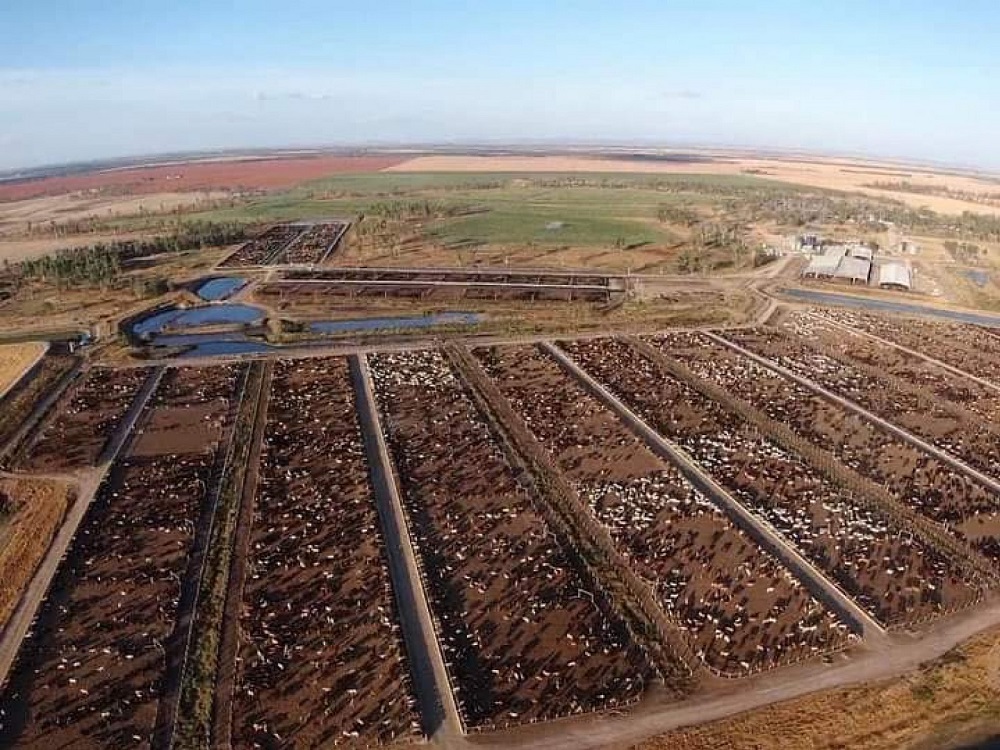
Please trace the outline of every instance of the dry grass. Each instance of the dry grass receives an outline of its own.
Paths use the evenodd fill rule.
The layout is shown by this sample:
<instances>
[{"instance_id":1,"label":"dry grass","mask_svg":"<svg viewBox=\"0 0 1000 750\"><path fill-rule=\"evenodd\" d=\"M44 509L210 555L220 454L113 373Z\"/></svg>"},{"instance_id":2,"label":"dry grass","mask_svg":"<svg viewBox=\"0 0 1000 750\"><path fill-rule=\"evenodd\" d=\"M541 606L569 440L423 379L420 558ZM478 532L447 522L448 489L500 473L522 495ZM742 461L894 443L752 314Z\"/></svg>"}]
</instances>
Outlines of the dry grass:
<instances>
[{"instance_id":1,"label":"dry grass","mask_svg":"<svg viewBox=\"0 0 1000 750\"><path fill-rule=\"evenodd\" d=\"M914 207L926 207L945 214L961 214L964 210L1000 216L1000 208L948 197L869 188L863 186L881 182L909 182L916 186L931 186L975 193L1000 193L997 184L971 176L948 174L923 167L806 157L762 158L705 152L705 156L716 160L680 162L602 158L587 156L473 156L449 155L418 157L383 170L397 172L578 172L678 174L709 174L730 175L751 173L758 177L820 188L862 192L874 196L896 199Z\"/></svg>"},{"instance_id":2,"label":"dry grass","mask_svg":"<svg viewBox=\"0 0 1000 750\"><path fill-rule=\"evenodd\" d=\"M14 344L0 345L0 396L6 393L21 377L44 353L46 349L46 345L40 341Z\"/></svg>"},{"instance_id":3,"label":"dry grass","mask_svg":"<svg viewBox=\"0 0 1000 750\"><path fill-rule=\"evenodd\" d=\"M979 733L995 732L1000 714L1000 631L995 630L973 640L904 678L853 688L825 692L770 707L722 721L670 733L635 746L635 750L765 750L825 750L857 748L868 750L892 750L954 747L953 743L970 741Z\"/></svg>"},{"instance_id":4,"label":"dry grass","mask_svg":"<svg viewBox=\"0 0 1000 750\"><path fill-rule=\"evenodd\" d=\"M133 216L143 214L162 214L181 209L212 205L213 201L227 197L226 193L215 191L186 193L168 192L140 195L94 195L78 193L30 198L4 202L0 201L0 236L13 237L27 233L31 227L38 229L71 222L91 219L106 220L114 217Z\"/></svg>"},{"instance_id":5,"label":"dry grass","mask_svg":"<svg viewBox=\"0 0 1000 750\"><path fill-rule=\"evenodd\" d=\"M4 512L0 525L0 628L6 624L62 522L73 498L69 487L64 484L38 480L19 479L15 480L0 480L0 499Z\"/></svg>"}]
</instances>

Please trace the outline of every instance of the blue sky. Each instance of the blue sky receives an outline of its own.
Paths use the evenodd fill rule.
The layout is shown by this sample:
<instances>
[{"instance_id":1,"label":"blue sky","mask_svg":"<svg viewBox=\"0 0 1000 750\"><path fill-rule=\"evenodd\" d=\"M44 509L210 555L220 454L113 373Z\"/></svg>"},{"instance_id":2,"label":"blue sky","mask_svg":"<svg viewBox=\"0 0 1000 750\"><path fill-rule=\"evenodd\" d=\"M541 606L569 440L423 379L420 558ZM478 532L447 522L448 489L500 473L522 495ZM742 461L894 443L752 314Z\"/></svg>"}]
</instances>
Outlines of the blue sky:
<instances>
[{"instance_id":1,"label":"blue sky","mask_svg":"<svg viewBox=\"0 0 1000 750\"><path fill-rule=\"evenodd\" d=\"M505 2L298 2L157 0L1 0L0 5L0 169L96 158L210 148L420 142L562 141L765 147L908 157L997 169L1000 159L1000 3L974 0L950 3L919 0L724 2L509 0Z\"/></svg>"}]
</instances>

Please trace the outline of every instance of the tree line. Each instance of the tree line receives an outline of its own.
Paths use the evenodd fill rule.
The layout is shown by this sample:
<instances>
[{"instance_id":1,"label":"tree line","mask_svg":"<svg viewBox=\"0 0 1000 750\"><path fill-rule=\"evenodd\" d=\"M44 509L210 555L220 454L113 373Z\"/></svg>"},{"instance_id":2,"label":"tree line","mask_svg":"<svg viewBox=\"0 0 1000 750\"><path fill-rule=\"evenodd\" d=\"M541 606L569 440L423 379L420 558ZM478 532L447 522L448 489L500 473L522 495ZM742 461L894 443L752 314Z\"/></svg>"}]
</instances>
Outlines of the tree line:
<instances>
[{"instance_id":1,"label":"tree line","mask_svg":"<svg viewBox=\"0 0 1000 750\"><path fill-rule=\"evenodd\" d=\"M240 242L246 238L246 229L241 223L189 222L182 224L173 234L142 239L102 242L78 248L65 248L41 257L6 265L17 279L25 281L39 281L55 283L59 286L109 286L122 274L123 263L140 258L163 254L175 254Z\"/></svg>"}]
</instances>

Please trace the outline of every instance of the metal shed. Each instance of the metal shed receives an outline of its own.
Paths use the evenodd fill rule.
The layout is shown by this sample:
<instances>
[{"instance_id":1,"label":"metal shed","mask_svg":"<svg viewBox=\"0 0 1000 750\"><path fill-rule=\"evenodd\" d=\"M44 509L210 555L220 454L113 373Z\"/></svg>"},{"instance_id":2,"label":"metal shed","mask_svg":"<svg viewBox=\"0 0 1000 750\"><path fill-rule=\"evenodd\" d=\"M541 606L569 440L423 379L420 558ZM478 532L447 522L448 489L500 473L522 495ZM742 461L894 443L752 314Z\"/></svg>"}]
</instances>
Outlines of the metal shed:
<instances>
[{"instance_id":1,"label":"metal shed","mask_svg":"<svg viewBox=\"0 0 1000 750\"><path fill-rule=\"evenodd\" d=\"M905 264L896 262L880 264L878 271L878 283L880 287L893 287L908 290L912 289L912 281L910 269Z\"/></svg>"},{"instance_id":2,"label":"metal shed","mask_svg":"<svg viewBox=\"0 0 1000 750\"><path fill-rule=\"evenodd\" d=\"M871 262L861 258L844 257L840 262L834 274L835 278L849 281L852 283L867 283L869 278L871 267Z\"/></svg>"}]
</instances>

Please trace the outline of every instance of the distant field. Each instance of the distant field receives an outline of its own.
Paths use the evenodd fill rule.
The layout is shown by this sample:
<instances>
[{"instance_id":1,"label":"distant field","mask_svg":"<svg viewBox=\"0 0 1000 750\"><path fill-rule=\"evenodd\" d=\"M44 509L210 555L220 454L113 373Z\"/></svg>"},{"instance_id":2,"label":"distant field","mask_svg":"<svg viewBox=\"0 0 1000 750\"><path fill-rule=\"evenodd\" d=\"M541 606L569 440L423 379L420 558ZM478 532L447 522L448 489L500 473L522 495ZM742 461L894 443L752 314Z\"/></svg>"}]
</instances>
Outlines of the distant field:
<instances>
[{"instance_id":1,"label":"distant field","mask_svg":"<svg viewBox=\"0 0 1000 750\"><path fill-rule=\"evenodd\" d=\"M849 161L815 157L758 158L741 156L726 156L705 161L610 158L587 156L485 156L440 155L420 157L402 162L386 169L399 172L600 172L689 175L695 174L726 175L752 174L766 179L826 189L859 192L876 197L893 198L916 208L926 207L944 214L960 214L965 211L999 215L1000 208L955 198L868 187L875 181L904 180L918 186L934 186L975 193L997 193L997 183L989 179L916 167L905 167L905 172L898 171L903 165L863 161Z\"/></svg>"},{"instance_id":2,"label":"distant field","mask_svg":"<svg viewBox=\"0 0 1000 750\"><path fill-rule=\"evenodd\" d=\"M376 174L348 175L320 180L287 192L253 199L237 207L189 214L189 218L262 222L329 217L352 218L362 213L371 213L380 204L428 202L441 211L455 210L459 215L426 219L420 226L429 237L443 244L531 243L547 246L607 247L619 241L624 246L651 243L669 244L678 241L676 234L656 220L658 208L666 204L702 205L708 202L706 194L727 189L774 185L751 176L735 175L703 176L681 175L565 174L406 174L384 172ZM142 229L142 222L129 221L123 228ZM555 184L577 181L581 184Z\"/></svg>"},{"instance_id":3,"label":"distant field","mask_svg":"<svg viewBox=\"0 0 1000 750\"><path fill-rule=\"evenodd\" d=\"M183 191L202 191L218 189L268 189L287 188L325 175L343 172L368 172L377 171L399 162L401 158L390 156L319 156L297 158L207 161L110 170L64 177L54 177L0 185L0 202L79 191L90 191L117 194L140 194Z\"/></svg>"},{"instance_id":4,"label":"distant field","mask_svg":"<svg viewBox=\"0 0 1000 750\"><path fill-rule=\"evenodd\" d=\"M45 351L45 344L40 342L30 342L28 343L0 345L0 396L2 396Z\"/></svg>"}]
</instances>

